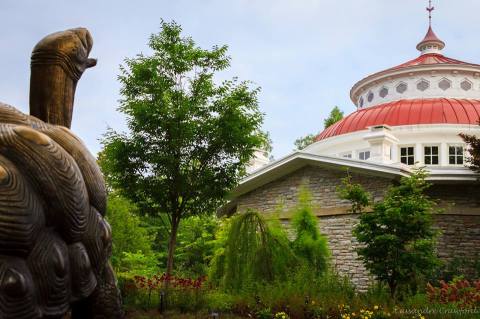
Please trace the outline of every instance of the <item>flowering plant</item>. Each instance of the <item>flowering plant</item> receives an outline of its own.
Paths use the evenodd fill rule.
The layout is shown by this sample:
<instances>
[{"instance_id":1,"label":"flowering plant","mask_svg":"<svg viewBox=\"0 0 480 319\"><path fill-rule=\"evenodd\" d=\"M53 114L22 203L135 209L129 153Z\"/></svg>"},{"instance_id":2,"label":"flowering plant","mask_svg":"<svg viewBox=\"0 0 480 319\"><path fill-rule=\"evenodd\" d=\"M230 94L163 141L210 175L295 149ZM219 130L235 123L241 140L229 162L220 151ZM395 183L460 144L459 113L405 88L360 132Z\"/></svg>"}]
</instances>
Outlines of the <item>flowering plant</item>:
<instances>
[{"instance_id":1,"label":"flowering plant","mask_svg":"<svg viewBox=\"0 0 480 319\"><path fill-rule=\"evenodd\" d=\"M289 319L290 317L284 312L279 312L275 314L274 318L277 319Z\"/></svg>"},{"instance_id":2,"label":"flowering plant","mask_svg":"<svg viewBox=\"0 0 480 319\"><path fill-rule=\"evenodd\" d=\"M471 283L467 279L457 278L447 284L444 280L440 281L440 287L435 287L430 284L427 284L427 293L429 301L435 303L447 304L450 303L454 304L463 309L466 308L476 308L480 307L480 280Z\"/></svg>"}]
</instances>

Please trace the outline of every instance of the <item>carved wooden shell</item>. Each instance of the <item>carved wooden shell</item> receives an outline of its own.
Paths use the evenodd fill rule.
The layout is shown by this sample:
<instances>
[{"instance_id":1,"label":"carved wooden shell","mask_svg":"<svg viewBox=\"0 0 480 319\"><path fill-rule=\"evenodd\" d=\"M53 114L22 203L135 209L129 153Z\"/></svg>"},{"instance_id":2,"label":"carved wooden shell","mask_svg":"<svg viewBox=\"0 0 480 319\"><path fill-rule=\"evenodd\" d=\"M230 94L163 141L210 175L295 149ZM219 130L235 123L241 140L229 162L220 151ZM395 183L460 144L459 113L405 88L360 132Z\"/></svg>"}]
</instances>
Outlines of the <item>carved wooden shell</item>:
<instances>
[{"instance_id":1,"label":"carved wooden shell","mask_svg":"<svg viewBox=\"0 0 480 319\"><path fill-rule=\"evenodd\" d=\"M7 105L0 103L0 319L22 319L59 317L66 313L75 302L100 293L111 284L104 274L111 274L108 258L111 250L111 230L104 218L106 207L106 192L103 178L94 158L79 139L66 128L45 123L31 116L26 115Z\"/></svg>"}]
</instances>

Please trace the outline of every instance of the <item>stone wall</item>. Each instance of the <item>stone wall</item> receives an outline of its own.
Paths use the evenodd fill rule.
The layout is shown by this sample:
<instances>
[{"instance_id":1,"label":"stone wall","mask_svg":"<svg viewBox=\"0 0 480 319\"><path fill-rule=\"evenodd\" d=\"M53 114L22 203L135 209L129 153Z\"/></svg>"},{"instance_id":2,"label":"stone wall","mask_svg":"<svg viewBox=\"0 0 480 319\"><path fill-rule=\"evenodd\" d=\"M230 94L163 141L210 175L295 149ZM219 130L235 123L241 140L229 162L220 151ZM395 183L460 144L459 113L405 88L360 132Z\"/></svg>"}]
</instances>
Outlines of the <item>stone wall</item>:
<instances>
[{"instance_id":1,"label":"stone wall","mask_svg":"<svg viewBox=\"0 0 480 319\"><path fill-rule=\"evenodd\" d=\"M276 211L286 226L291 215L290 211L297 203L298 189L303 185L307 187L312 194L314 212L319 219L319 227L321 232L328 237L330 248L332 252L332 262L338 272L349 277L356 286L362 290L366 289L373 279L368 273L355 252L358 243L352 235L352 229L358 221L358 215L348 213L349 203L338 198L336 189L342 178L346 176L346 171L327 170L319 167L306 167L244 195L237 199L237 210L242 211L249 208L261 211L267 214ZM446 261L451 261L454 257L474 259L480 249L480 185L433 185L429 191L429 195L439 200L439 207L443 209L443 213L435 217L437 227L442 231L438 241L438 248L439 256ZM352 174L353 181L360 183L378 200L382 198L385 191L394 181L386 178L357 174Z\"/></svg>"},{"instance_id":2,"label":"stone wall","mask_svg":"<svg viewBox=\"0 0 480 319\"><path fill-rule=\"evenodd\" d=\"M351 235L354 227L358 222L358 215L348 214L350 215L324 216L320 218L319 223L320 232L328 237L329 246L332 254L332 263L334 267L341 275L349 277L352 283L361 291L365 291L373 280L360 260L358 260L358 256L355 251L359 246L355 237Z\"/></svg>"},{"instance_id":3,"label":"stone wall","mask_svg":"<svg viewBox=\"0 0 480 319\"><path fill-rule=\"evenodd\" d=\"M358 288L364 290L372 280L355 251L358 244L355 238L351 235L353 227L358 221L357 216L349 213L350 203L338 197L337 188L340 184L342 179L347 175L346 171L338 170L329 170L322 168L309 166L259 188L238 198L237 203L237 211L243 211L250 208L266 213L276 212L284 221L284 225L288 226L288 221L291 216L290 210L297 205L298 191L301 186L308 188L312 196L312 201L314 212L319 218L319 226L321 233L327 236L332 254L332 263L338 272L349 277ZM387 178L351 173L353 182L359 183L378 200L382 198L386 189L391 185L392 180Z\"/></svg>"},{"instance_id":4,"label":"stone wall","mask_svg":"<svg viewBox=\"0 0 480 319\"><path fill-rule=\"evenodd\" d=\"M342 178L346 177L347 171L308 166L299 170L258 188L251 192L241 196L237 200L237 211L243 211L249 208L265 212L272 212L278 210L288 211L297 204L298 191L301 186L307 187L312 195L313 204L317 211L325 211L331 215L331 208L344 208L341 212L345 213L349 206L349 202L338 197L337 188L340 184ZM384 192L391 182L391 180L386 178L351 173L352 178L354 183L361 183L368 192L372 193L377 200L383 197Z\"/></svg>"},{"instance_id":5,"label":"stone wall","mask_svg":"<svg viewBox=\"0 0 480 319\"><path fill-rule=\"evenodd\" d=\"M480 215L451 215L444 214L436 216L436 224L441 233L438 240L437 250L440 257L447 262L451 261L456 258L472 260L480 257Z\"/></svg>"}]
</instances>

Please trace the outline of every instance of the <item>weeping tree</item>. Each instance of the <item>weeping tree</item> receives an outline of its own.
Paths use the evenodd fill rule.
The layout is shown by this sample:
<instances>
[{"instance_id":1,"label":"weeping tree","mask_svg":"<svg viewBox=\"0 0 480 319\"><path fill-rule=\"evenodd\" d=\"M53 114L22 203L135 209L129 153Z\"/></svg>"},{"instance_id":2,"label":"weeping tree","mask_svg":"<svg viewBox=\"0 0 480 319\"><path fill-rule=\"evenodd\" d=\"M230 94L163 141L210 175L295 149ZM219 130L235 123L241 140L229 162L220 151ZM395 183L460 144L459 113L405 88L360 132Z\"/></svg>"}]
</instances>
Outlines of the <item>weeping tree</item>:
<instances>
[{"instance_id":1,"label":"weeping tree","mask_svg":"<svg viewBox=\"0 0 480 319\"><path fill-rule=\"evenodd\" d=\"M299 193L299 203L296 208L293 217L292 222L296 235L296 237L292 244L295 254L303 260L304 264L313 270L312 274L319 275L326 272L328 268L330 252L328 246L327 238L320 233L318 226L318 219L314 215L312 211L311 196L307 189L302 188Z\"/></svg>"},{"instance_id":2,"label":"weeping tree","mask_svg":"<svg viewBox=\"0 0 480 319\"><path fill-rule=\"evenodd\" d=\"M229 225L222 244L223 247L219 250L214 259L211 272L212 280L218 282L226 289L236 291L240 290L250 283L254 282L259 283L271 282L275 280L284 278L294 263L295 257L290 247L288 239L285 233L279 226L269 225L261 215L254 211L246 211L248 212L234 216Z\"/></svg>"}]
</instances>

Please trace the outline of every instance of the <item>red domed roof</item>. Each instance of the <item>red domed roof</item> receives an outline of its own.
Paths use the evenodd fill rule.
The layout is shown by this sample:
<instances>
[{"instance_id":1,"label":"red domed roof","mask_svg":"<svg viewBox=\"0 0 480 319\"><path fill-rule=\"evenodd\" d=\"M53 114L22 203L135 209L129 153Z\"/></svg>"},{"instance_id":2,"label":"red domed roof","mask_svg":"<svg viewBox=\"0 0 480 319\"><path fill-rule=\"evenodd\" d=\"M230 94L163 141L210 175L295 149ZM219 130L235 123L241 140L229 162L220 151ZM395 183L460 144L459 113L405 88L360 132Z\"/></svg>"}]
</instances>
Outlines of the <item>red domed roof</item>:
<instances>
[{"instance_id":1,"label":"red domed roof","mask_svg":"<svg viewBox=\"0 0 480 319\"><path fill-rule=\"evenodd\" d=\"M366 129L371 126L384 125L395 126L425 124L467 124L478 125L480 118L480 100L474 100L443 98L437 98L433 99L420 99L400 100L383 104L376 106L358 110L336 123L326 129L316 137L315 141L319 141L331 137L349 133Z\"/></svg>"},{"instance_id":2,"label":"red domed roof","mask_svg":"<svg viewBox=\"0 0 480 319\"><path fill-rule=\"evenodd\" d=\"M389 69L390 70L394 70L414 66L422 65L445 64L468 65L477 66L479 65L475 64L469 63L447 57L441 54L435 53L427 53L429 54L424 54L414 59L397 66Z\"/></svg>"}]
</instances>

